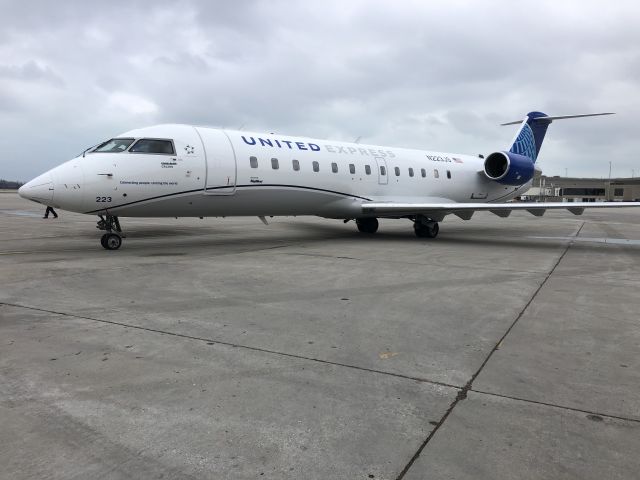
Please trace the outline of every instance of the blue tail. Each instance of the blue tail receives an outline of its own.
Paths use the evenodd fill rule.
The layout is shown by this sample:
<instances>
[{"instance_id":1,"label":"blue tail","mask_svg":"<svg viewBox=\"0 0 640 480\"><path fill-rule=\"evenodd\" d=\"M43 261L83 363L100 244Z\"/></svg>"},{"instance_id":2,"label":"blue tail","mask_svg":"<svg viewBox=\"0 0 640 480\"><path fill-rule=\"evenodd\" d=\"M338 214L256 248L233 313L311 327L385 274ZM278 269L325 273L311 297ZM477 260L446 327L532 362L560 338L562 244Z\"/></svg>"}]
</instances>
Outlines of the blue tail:
<instances>
[{"instance_id":1,"label":"blue tail","mask_svg":"<svg viewBox=\"0 0 640 480\"><path fill-rule=\"evenodd\" d=\"M526 117L522 122L521 127L516 136L509 150L509 152L525 156L535 162L538 156L548 127L551 121L547 115L541 112L529 112Z\"/></svg>"},{"instance_id":2,"label":"blue tail","mask_svg":"<svg viewBox=\"0 0 640 480\"><path fill-rule=\"evenodd\" d=\"M534 111L528 113L525 119L521 121L509 122L500 125L509 125L522 124L508 152L528 157L533 162L535 162L539 154L548 126L553 120L568 119L608 115L612 115L613 112L570 115L554 116L549 116L541 112Z\"/></svg>"}]
</instances>

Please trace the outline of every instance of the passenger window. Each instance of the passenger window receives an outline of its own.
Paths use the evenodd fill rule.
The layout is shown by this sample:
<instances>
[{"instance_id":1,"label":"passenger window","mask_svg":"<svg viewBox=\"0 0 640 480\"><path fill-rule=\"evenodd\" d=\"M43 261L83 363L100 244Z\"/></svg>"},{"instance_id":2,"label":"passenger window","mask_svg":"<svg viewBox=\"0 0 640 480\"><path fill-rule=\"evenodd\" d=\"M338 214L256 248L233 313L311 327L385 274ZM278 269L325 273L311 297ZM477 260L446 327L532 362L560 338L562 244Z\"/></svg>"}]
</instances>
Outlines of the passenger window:
<instances>
[{"instance_id":1,"label":"passenger window","mask_svg":"<svg viewBox=\"0 0 640 480\"><path fill-rule=\"evenodd\" d=\"M351 174L355 174L355 165L353 164L349 164L349 170Z\"/></svg>"},{"instance_id":2,"label":"passenger window","mask_svg":"<svg viewBox=\"0 0 640 480\"><path fill-rule=\"evenodd\" d=\"M140 139L128 150L132 153L164 154L169 155L174 155L175 151L171 140L145 139Z\"/></svg>"},{"instance_id":3,"label":"passenger window","mask_svg":"<svg viewBox=\"0 0 640 480\"><path fill-rule=\"evenodd\" d=\"M104 153L119 153L123 152L133 143L134 139L132 138L114 138L103 143L94 149L93 152Z\"/></svg>"},{"instance_id":4,"label":"passenger window","mask_svg":"<svg viewBox=\"0 0 640 480\"><path fill-rule=\"evenodd\" d=\"M451 179L451 173L448 169L447 171L447 178L450 179Z\"/></svg>"},{"instance_id":5,"label":"passenger window","mask_svg":"<svg viewBox=\"0 0 640 480\"><path fill-rule=\"evenodd\" d=\"M371 173L371 169L370 165L365 165L365 171L366 175L370 175Z\"/></svg>"},{"instance_id":6,"label":"passenger window","mask_svg":"<svg viewBox=\"0 0 640 480\"><path fill-rule=\"evenodd\" d=\"M394 170L395 170L395 174L396 176L400 176L400 169L399 167L395 167Z\"/></svg>"},{"instance_id":7,"label":"passenger window","mask_svg":"<svg viewBox=\"0 0 640 480\"><path fill-rule=\"evenodd\" d=\"M250 159L250 167L253 168L258 168L258 162L257 157L253 156L251 156Z\"/></svg>"},{"instance_id":8,"label":"passenger window","mask_svg":"<svg viewBox=\"0 0 640 480\"><path fill-rule=\"evenodd\" d=\"M380 175L385 176L386 174L386 168L384 166L380 166Z\"/></svg>"},{"instance_id":9,"label":"passenger window","mask_svg":"<svg viewBox=\"0 0 640 480\"><path fill-rule=\"evenodd\" d=\"M295 171L299 171L300 169L300 165L298 160L294 159L292 160L293 170Z\"/></svg>"},{"instance_id":10,"label":"passenger window","mask_svg":"<svg viewBox=\"0 0 640 480\"><path fill-rule=\"evenodd\" d=\"M273 158L271 159L272 169L276 170L279 169L279 163L277 158Z\"/></svg>"},{"instance_id":11,"label":"passenger window","mask_svg":"<svg viewBox=\"0 0 640 480\"><path fill-rule=\"evenodd\" d=\"M317 161L313 161L312 165L314 173L315 172L319 172L319 163Z\"/></svg>"},{"instance_id":12,"label":"passenger window","mask_svg":"<svg viewBox=\"0 0 640 480\"><path fill-rule=\"evenodd\" d=\"M334 173L338 173L338 167L337 163L333 162L331 164L332 172Z\"/></svg>"},{"instance_id":13,"label":"passenger window","mask_svg":"<svg viewBox=\"0 0 640 480\"><path fill-rule=\"evenodd\" d=\"M434 178L439 178L439 173L437 169L434 169Z\"/></svg>"},{"instance_id":14,"label":"passenger window","mask_svg":"<svg viewBox=\"0 0 640 480\"><path fill-rule=\"evenodd\" d=\"M421 170L421 175L424 179L426 176L426 171L423 167Z\"/></svg>"},{"instance_id":15,"label":"passenger window","mask_svg":"<svg viewBox=\"0 0 640 480\"><path fill-rule=\"evenodd\" d=\"M409 176L412 177L414 176L414 172L413 168L409 168L408 170L409 172Z\"/></svg>"}]
</instances>

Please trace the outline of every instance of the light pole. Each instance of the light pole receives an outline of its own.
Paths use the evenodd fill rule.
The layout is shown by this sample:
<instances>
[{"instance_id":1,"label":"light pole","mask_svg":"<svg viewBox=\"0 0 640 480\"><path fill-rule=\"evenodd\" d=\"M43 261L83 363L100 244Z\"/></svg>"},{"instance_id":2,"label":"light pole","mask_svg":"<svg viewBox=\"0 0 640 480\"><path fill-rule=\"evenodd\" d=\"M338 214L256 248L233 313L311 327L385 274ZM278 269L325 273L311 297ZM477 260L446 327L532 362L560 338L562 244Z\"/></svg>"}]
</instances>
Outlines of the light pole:
<instances>
[{"instance_id":1,"label":"light pole","mask_svg":"<svg viewBox=\"0 0 640 480\"><path fill-rule=\"evenodd\" d=\"M606 201L610 201L610 200L611 194L610 196L611 190L611 179L612 163L613 162L609 161L609 170L608 185L608 189L606 199Z\"/></svg>"}]
</instances>

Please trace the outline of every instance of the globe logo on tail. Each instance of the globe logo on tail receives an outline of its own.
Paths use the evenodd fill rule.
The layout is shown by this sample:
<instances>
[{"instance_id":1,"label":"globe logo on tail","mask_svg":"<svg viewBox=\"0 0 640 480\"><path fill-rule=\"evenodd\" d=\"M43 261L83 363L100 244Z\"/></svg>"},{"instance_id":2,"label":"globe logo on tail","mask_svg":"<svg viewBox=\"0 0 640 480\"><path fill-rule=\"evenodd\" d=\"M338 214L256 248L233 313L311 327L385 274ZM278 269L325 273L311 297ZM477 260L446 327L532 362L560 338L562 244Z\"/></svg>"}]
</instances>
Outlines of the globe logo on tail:
<instances>
[{"instance_id":1,"label":"globe logo on tail","mask_svg":"<svg viewBox=\"0 0 640 480\"><path fill-rule=\"evenodd\" d=\"M534 135L529 125L525 123L522 128L511 149L510 152L525 156L529 158L534 162L537 156Z\"/></svg>"}]
</instances>

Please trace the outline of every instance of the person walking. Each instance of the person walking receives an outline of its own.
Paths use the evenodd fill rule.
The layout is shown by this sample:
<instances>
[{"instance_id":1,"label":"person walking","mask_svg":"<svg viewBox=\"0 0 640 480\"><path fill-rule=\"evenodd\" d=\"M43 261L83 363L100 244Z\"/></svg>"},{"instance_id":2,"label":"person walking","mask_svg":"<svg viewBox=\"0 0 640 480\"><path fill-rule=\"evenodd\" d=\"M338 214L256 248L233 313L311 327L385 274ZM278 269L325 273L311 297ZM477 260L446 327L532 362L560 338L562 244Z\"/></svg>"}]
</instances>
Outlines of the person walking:
<instances>
[{"instance_id":1,"label":"person walking","mask_svg":"<svg viewBox=\"0 0 640 480\"><path fill-rule=\"evenodd\" d=\"M58 216L54 209L50 206L47 206L44 217L42 218L47 219L50 212L51 213L54 215L54 218L58 218Z\"/></svg>"}]
</instances>

